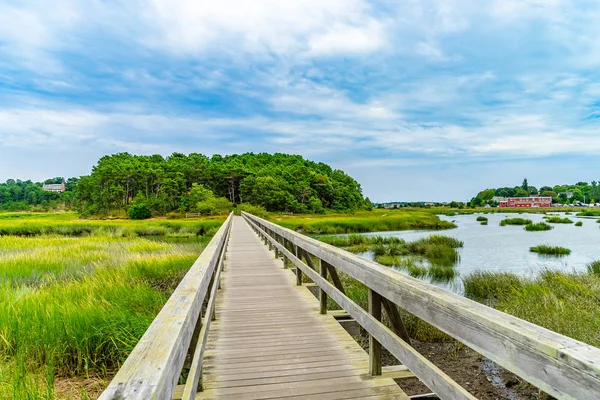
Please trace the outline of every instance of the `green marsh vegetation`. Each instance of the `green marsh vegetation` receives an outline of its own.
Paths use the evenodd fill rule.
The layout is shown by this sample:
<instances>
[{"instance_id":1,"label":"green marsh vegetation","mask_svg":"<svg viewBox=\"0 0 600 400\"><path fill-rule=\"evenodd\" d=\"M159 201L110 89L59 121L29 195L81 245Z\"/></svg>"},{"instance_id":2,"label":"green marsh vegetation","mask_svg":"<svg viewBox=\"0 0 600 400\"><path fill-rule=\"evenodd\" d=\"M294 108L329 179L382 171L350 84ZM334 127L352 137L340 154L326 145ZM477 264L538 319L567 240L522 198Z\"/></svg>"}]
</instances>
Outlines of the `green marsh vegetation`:
<instances>
[{"instance_id":1,"label":"green marsh vegetation","mask_svg":"<svg viewBox=\"0 0 600 400\"><path fill-rule=\"evenodd\" d=\"M324 236L318 237L319 240L355 253L369 251L373 252L374 260L382 265L391 266L405 271L413 277L428 277L434 281L441 282L448 282L456 277L455 265L459 259L459 254L457 249L463 247L463 242L454 238L440 235L433 235L410 242L394 237L371 236L354 234L344 236Z\"/></svg>"},{"instance_id":2,"label":"green marsh vegetation","mask_svg":"<svg viewBox=\"0 0 600 400\"><path fill-rule=\"evenodd\" d=\"M575 223L575 226L579 227L583 226L583 222L581 221L579 221Z\"/></svg>"},{"instance_id":3,"label":"green marsh vegetation","mask_svg":"<svg viewBox=\"0 0 600 400\"><path fill-rule=\"evenodd\" d=\"M570 224L574 222L570 219L565 217L566 218L562 218L559 216L548 216L544 217L548 223L566 224Z\"/></svg>"},{"instance_id":4,"label":"green marsh vegetation","mask_svg":"<svg viewBox=\"0 0 600 400\"><path fill-rule=\"evenodd\" d=\"M600 260L598 260L591 263L587 266L587 269L590 274L594 274L600 276Z\"/></svg>"},{"instance_id":5,"label":"green marsh vegetation","mask_svg":"<svg viewBox=\"0 0 600 400\"><path fill-rule=\"evenodd\" d=\"M487 222L488 220L488 218L483 216L478 216L476 219L476 221L481 222Z\"/></svg>"},{"instance_id":6,"label":"green marsh vegetation","mask_svg":"<svg viewBox=\"0 0 600 400\"><path fill-rule=\"evenodd\" d=\"M409 275L416 278L427 278L435 282L447 282L453 280L457 274L454 266L458 260L459 256L457 249L463 246L463 242L454 238L438 235L434 235L411 242L406 242L400 238L351 234L342 236L321 236L316 238L326 243L354 252L370 251L374 253L374 260L382 265L391 266L404 271ZM452 339L436 328L400 308L399 310L410 336L418 340L430 342L448 341ZM340 272L340 278L349 297L365 309L368 305L368 290L364 285L352 278ZM330 298L328 308L334 310L339 308ZM384 323L389 323L384 314Z\"/></svg>"},{"instance_id":7,"label":"green marsh vegetation","mask_svg":"<svg viewBox=\"0 0 600 400\"><path fill-rule=\"evenodd\" d=\"M577 213L577 216L582 217L600 217L600 210L587 210Z\"/></svg>"},{"instance_id":8,"label":"green marsh vegetation","mask_svg":"<svg viewBox=\"0 0 600 400\"><path fill-rule=\"evenodd\" d=\"M436 215L430 212L419 210L376 210L351 213L341 213L317 215L313 214L283 215L272 214L271 220L276 223L287 228L310 235L339 234L420 229L427 230L438 230L451 229L457 227L454 223L442 220Z\"/></svg>"},{"instance_id":9,"label":"green marsh vegetation","mask_svg":"<svg viewBox=\"0 0 600 400\"><path fill-rule=\"evenodd\" d=\"M571 250L567 248L557 246L541 245L530 247L530 251L533 252L544 255L562 256L571 254Z\"/></svg>"},{"instance_id":10,"label":"green marsh vegetation","mask_svg":"<svg viewBox=\"0 0 600 400\"><path fill-rule=\"evenodd\" d=\"M464 278L464 284L466 296L512 315L597 347L600 346L600 309L598 305L598 293L600 293L600 260L588 265L588 273L569 273L547 270L534 279L529 279L508 273L480 272L474 273Z\"/></svg>"},{"instance_id":11,"label":"green marsh vegetation","mask_svg":"<svg viewBox=\"0 0 600 400\"><path fill-rule=\"evenodd\" d=\"M553 229L553 226L543 222L538 222L540 223L530 223L526 225L525 225L524 229L527 231L547 231Z\"/></svg>"},{"instance_id":12,"label":"green marsh vegetation","mask_svg":"<svg viewBox=\"0 0 600 400\"><path fill-rule=\"evenodd\" d=\"M500 226L515 225L527 225L532 223L532 221L528 219L520 218L507 218L501 221L500 222Z\"/></svg>"},{"instance_id":13,"label":"green marsh vegetation","mask_svg":"<svg viewBox=\"0 0 600 400\"><path fill-rule=\"evenodd\" d=\"M55 382L88 378L107 380L128 355L221 222L216 220L180 221L78 221L70 214L42 215L3 214L0 221L0 314L0 398L37 399L65 398L70 395L55 392ZM152 240L146 234L160 235L166 241ZM170 237L190 237L184 241L169 242Z\"/></svg>"}]
</instances>

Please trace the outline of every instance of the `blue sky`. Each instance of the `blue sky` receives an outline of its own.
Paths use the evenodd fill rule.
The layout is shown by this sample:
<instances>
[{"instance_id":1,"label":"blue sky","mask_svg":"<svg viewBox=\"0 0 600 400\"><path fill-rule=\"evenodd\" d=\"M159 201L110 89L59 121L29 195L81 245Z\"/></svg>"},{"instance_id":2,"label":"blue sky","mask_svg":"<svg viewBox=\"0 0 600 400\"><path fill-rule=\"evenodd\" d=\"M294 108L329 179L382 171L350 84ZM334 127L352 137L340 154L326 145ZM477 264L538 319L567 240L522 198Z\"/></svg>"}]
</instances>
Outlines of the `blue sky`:
<instances>
[{"instance_id":1,"label":"blue sky","mask_svg":"<svg viewBox=\"0 0 600 400\"><path fill-rule=\"evenodd\" d=\"M357 178L372 201L468 199L483 188L518 185L525 176L533 186L600 179L597 163L600 143L600 4L594 1L538 0L408 0L400 1L336 0L183 0L111 1L89 0L22 1L5 0L0 3L0 182L10 178L41 180L52 176L86 175L101 155L124 151L139 154L189 152L230 154L250 151L295 153L343 169Z\"/></svg>"}]
</instances>

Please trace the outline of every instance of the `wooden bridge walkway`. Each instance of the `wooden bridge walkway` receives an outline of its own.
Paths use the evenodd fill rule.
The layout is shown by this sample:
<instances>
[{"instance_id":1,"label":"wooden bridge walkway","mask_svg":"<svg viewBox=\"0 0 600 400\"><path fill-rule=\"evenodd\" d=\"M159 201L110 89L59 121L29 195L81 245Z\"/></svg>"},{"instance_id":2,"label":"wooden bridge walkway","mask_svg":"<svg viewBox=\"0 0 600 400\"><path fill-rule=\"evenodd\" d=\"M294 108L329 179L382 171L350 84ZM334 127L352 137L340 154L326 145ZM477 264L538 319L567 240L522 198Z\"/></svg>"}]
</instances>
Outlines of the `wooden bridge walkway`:
<instances>
[{"instance_id":1,"label":"wooden bridge walkway","mask_svg":"<svg viewBox=\"0 0 600 400\"><path fill-rule=\"evenodd\" d=\"M557 399L574 400L600 399L600 349L588 345L511 316L414 278L247 213L242 213L243 218L230 215L190 269L101 396L99 400L290 399L408 399L392 378L415 376L442 400L477 400L474 396L414 348L402 321L400 308L432 325ZM330 298L369 335L369 356L346 332L326 308ZM346 279L353 279L368 291L367 306L363 307L349 297L344 286ZM382 367L382 347L403 364L390 371ZM303 283L303 277L319 289L319 301ZM287 269L278 257L283 255Z\"/></svg>"},{"instance_id":2,"label":"wooden bridge walkway","mask_svg":"<svg viewBox=\"0 0 600 400\"><path fill-rule=\"evenodd\" d=\"M367 354L332 316L319 314L319 302L305 286L296 286L294 274L288 269L283 269L283 262L275 257L241 217L234 217L224 269L216 305L216 320L211 325L203 367L203 391L195 398L204 399L271 399L275 398L298 399L408 399L392 378L374 377L368 374L369 360Z\"/></svg>"}]
</instances>

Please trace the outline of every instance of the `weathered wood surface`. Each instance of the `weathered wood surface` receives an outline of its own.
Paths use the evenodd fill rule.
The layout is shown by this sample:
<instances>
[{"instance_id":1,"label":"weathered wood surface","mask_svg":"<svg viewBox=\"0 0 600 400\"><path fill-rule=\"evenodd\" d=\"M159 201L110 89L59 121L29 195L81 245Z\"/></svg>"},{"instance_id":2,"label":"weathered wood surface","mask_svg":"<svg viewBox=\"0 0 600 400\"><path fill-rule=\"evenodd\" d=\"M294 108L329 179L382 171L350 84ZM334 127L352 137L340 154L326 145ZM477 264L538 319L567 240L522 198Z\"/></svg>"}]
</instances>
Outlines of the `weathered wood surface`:
<instances>
[{"instance_id":1,"label":"weathered wood surface","mask_svg":"<svg viewBox=\"0 0 600 400\"><path fill-rule=\"evenodd\" d=\"M222 280L222 286L217 295L216 318L211 327L203 364L203 391L197 395L197 399L343 399L347 398L392 399L408 399L392 378L368 376L369 359L366 353L331 316L320 314L319 301L303 286L296 286L293 271L284 269L281 260L275 258L242 218L234 218Z\"/></svg>"},{"instance_id":2,"label":"weathered wood surface","mask_svg":"<svg viewBox=\"0 0 600 400\"><path fill-rule=\"evenodd\" d=\"M182 280L156 318L145 333L100 398L101 400L118 399L154 399L161 400L171 398L177 384L206 294L233 216L230 215Z\"/></svg>"},{"instance_id":3,"label":"weathered wood surface","mask_svg":"<svg viewBox=\"0 0 600 400\"><path fill-rule=\"evenodd\" d=\"M380 322L381 308L381 296L369 289L369 312L363 309L329 282L325 280L311 268L286 249L280 246L280 251L298 268L303 269L305 274L323 290L370 334L370 373L379 374L380 363L381 345L410 369L420 380L437 393L440 398L446 400L475 400L475 397L459 385L436 366L419 353L411 346ZM378 297L378 301L374 302L374 297ZM372 309L374 305L378 310Z\"/></svg>"},{"instance_id":4,"label":"weathered wood surface","mask_svg":"<svg viewBox=\"0 0 600 400\"><path fill-rule=\"evenodd\" d=\"M600 349L588 345L472 301L416 279L411 278L391 269L363 259L350 253L297 233L251 215L244 213L245 217L274 233L293 245L298 246L356 279L389 300L438 328L548 393L560 399L600 399ZM381 340L385 347L403 344L397 350L406 352L405 357L417 359L419 355L413 353L407 343L390 340L389 334L363 314L362 310L354 309L354 305L343 301L337 290L308 269L304 272L351 314L362 326L369 325ZM423 373L411 367L412 371L426 382Z\"/></svg>"}]
</instances>

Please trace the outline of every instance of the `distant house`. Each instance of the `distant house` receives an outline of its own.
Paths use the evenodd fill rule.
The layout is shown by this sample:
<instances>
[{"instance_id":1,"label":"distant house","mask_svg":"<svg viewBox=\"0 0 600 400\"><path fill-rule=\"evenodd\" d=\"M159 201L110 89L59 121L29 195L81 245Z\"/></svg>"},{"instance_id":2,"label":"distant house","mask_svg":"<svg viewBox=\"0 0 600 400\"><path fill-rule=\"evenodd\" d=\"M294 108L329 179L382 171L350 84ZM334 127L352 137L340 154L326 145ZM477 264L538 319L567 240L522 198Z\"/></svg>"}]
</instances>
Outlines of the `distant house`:
<instances>
[{"instance_id":1,"label":"distant house","mask_svg":"<svg viewBox=\"0 0 600 400\"><path fill-rule=\"evenodd\" d=\"M569 191L568 190L565 194L568 199L571 199L573 196L573 192Z\"/></svg>"},{"instance_id":2,"label":"distant house","mask_svg":"<svg viewBox=\"0 0 600 400\"><path fill-rule=\"evenodd\" d=\"M510 197L503 201L499 202L500 208L544 208L552 206L552 197L543 197L533 196L531 197Z\"/></svg>"},{"instance_id":3,"label":"distant house","mask_svg":"<svg viewBox=\"0 0 600 400\"><path fill-rule=\"evenodd\" d=\"M63 183L59 184L44 184L42 188L42 190L48 192L61 193L65 191L65 184Z\"/></svg>"},{"instance_id":4,"label":"distant house","mask_svg":"<svg viewBox=\"0 0 600 400\"><path fill-rule=\"evenodd\" d=\"M499 203L503 201L506 201L506 198L501 196L495 196L493 197L492 197L491 201L497 203Z\"/></svg>"}]
</instances>

